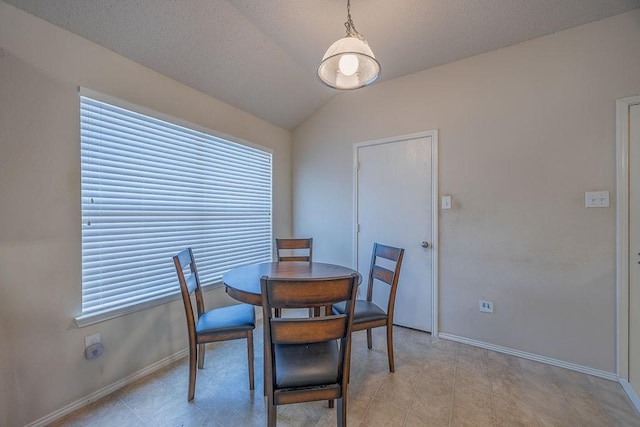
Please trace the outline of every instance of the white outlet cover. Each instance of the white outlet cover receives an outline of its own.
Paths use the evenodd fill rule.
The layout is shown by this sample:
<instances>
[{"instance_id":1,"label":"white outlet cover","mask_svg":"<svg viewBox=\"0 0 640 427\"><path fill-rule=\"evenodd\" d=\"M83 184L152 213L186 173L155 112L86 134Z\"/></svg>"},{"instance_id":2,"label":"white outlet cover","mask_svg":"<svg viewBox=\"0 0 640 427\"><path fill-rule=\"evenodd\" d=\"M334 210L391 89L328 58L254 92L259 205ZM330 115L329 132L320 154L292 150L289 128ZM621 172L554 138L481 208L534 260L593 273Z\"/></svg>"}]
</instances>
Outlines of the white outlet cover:
<instances>
[{"instance_id":1,"label":"white outlet cover","mask_svg":"<svg viewBox=\"0 0 640 427\"><path fill-rule=\"evenodd\" d=\"M594 191L590 192L585 192L585 207L590 208L596 207L603 208L609 207L609 191Z\"/></svg>"},{"instance_id":2,"label":"white outlet cover","mask_svg":"<svg viewBox=\"0 0 640 427\"><path fill-rule=\"evenodd\" d=\"M479 303L479 310L480 312L489 313L493 313L493 302L484 300L480 300Z\"/></svg>"},{"instance_id":3,"label":"white outlet cover","mask_svg":"<svg viewBox=\"0 0 640 427\"><path fill-rule=\"evenodd\" d=\"M98 343L101 343L101 336L99 332L85 337L85 348Z\"/></svg>"}]
</instances>

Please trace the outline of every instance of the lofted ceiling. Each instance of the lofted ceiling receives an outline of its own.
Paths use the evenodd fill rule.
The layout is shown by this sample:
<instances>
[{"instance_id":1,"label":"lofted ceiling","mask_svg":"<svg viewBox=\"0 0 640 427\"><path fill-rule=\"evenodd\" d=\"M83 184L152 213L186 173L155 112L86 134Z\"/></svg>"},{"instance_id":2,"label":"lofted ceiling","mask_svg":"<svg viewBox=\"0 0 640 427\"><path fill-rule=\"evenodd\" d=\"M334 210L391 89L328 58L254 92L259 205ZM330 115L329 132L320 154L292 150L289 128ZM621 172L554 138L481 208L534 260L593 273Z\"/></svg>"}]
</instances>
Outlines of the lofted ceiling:
<instances>
[{"instance_id":1,"label":"lofted ceiling","mask_svg":"<svg viewBox=\"0 0 640 427\"><path fill-rule=\"evenodd\" d=\"M8 0L4 1L120 54L134 61L283 128L292 130L340 91L324 87L316 77L317 66L329 45L345 35L346 0ZM380 81L398 77L628 11L640 7L640 0L351 0L351 11L354 25L367 39L382 67Z\"/></svg>"}]
</instances>

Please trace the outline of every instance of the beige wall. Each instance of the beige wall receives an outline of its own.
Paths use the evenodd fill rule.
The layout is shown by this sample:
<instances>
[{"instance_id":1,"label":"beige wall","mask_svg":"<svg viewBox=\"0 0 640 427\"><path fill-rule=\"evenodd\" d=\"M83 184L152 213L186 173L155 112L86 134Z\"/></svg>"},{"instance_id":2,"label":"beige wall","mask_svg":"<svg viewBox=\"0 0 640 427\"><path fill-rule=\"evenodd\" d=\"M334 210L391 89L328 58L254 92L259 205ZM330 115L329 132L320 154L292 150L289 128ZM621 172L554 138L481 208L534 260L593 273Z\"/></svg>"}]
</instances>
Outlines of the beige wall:
<instances>
[{"instance_id":1,"label":"beige wall","mask_svg":"<svg viewBox=\"0 0 640 427\"><path fill-rule=\"evenodd\" d=\"M440 193L453 196L453 210L440 212L440 326L441 332L609 372L615 372L616 297L615 276L615 99L640 93L640 9L635 11L495 51L335 97L294 132L293 158L294 206L294 234L314 236L314 259L352 264L352 218L353 206L352 143L435 129L439 129ZM609 190L611 197L611 208L585 209L584 191ZM494 315L478 313L479 299L492 300L496 306Z\"/></svg>"},{"instance_id":2,"label":"beige wall","mask_svg":"<svg viewBox=\"0 0 640 427\"><path fill-rule=\"evenodd\" d=\"M185 348L187 344L182 302L177 301L81 329L75 326L73 319L81 310L81 223L78 86L82 86L273 150L274 168L274 235L287 235L291 232L290 133L160 75L80 38L0 2L0 426L20 426L36 420ZM84 336L101 331L105 351L103 358L92 361L83 359ZM219 289L206 294L209 306L227 303L225 293Z\"/></svg>"}]
</instances>

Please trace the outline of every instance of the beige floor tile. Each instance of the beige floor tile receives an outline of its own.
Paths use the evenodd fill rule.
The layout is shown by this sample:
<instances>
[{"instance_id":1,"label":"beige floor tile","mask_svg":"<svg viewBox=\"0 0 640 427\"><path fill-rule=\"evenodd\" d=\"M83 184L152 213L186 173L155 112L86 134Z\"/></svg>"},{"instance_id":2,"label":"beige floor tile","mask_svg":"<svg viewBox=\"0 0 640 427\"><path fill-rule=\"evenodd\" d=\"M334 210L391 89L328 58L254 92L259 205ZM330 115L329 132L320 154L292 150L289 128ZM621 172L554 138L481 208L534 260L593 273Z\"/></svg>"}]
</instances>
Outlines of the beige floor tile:
<instances>
[{"instance_id":1,"label":"beige floor tile","mask_svg":"<svg viewBox=\"0 0 640 427\"><path fill-rule=\"evenodd\" d=\"M525 373L536 374L548 376L552 376L551 366L539 362L526 359L520 358L519 363L521 370Z\"/></svg>"},{"instance_id":2,"label":"beige floor tile","mask_svg":"<svg viewBox=\"0 0 640 427\"><path fill-rule=\"evenodd\" d=\"M454 404L452 409L451 426L480 427L484 427L495 426L496 422L494 417L489 412L475 408L473 408L456 403L454 398Z\"/></svg>"},{"instance_id":3,"label":"beige floor tile","mask_svg":"<svg viewBox=\"0 0 640 427\"><path fill-rule=\"evenodd\" d=\"M460 367L477 372L483 375L488 375L488 359L475 357L467 354L462 354L459 352L456 358L456 366Z\"/></svg>"},{"instance_id":4,"label":"beige floor tile","mask_svg":"<svg viewBox=\"0 0 640 427\"><path fill-rule=\"evenodd\" d=\"M451 415L453 400L453 393L452 391L446 394L436 395L424 394L416 395L412 403L409 413L424 419L432 420L435 424L448 425Z\"/></svg>"},{"instance_id":5,"label":"beige floor tile","mask_svg":"<svg viewBox=\"0 0 640 427\"><path fill-rule=\"evenodd\" d=\"M387 381L379 388L375 395L375 399L384 401L401 408L405 410L408 410L414 397L415 384L411 382L404 382L396 381L392 383Z\"/></svg>"},{"instance_id":6,"label":"beige floor tile","mask_svg":"<svg viewBox=\"0 0 640 427\"><path fill-rule=\"evenodd\" d=\"M282 405L277 407L278 419L278 425L293 426L309 426L314 425L326 414L335 414L336 409L328 408L328 404L327 401L322 401L318 402L309 402L296 404Z\"/></svg>"},{"instance_id":7,"label":"beige floor tile","mask_svg":"<svg viewBox=\"0 0 640 427\"><path fill-rule=\"evenodd\" d=\"M520 367L519 358L515 356L509 355L488 350L487 355L489 362L497 363L519 371Z\"/></svg>"},{"instance_id":8,"label":"beige floor tile","mask_svg":"<svg viewBox=\"0 0 640 427\"><path fill-rule=\"evenodd\" d=\"M160 409L171 405L180 400L187 403L187 395L186 390L182 393L170 387L164 387L164 383L154 378L152 381L135 383L130 386L123 389L116 393L119 398L141 419L146 422Z\"/></svg>"},{"instance_id":9,"label":"beige floor tile","mask_svg":"<svg viewBox=\"0 0 640 427\"><path fill-rule=\"evenodd\" d=\"M538 396L533 398L529 395L525 400L534 410L537 417L543 425L576 425L579 415L571 406L564 396L552 394L544 396Z\"/></svg>"},{"instance_id":10,"label":"beige floor tile","mask_svg":"<svg viewBox=\"0 0 640 427\"><path fill-rule=\"evenodd\" d=\"M490 378L487 372L480 372L476 370L471 370L457 365L455 375L455 387L471 388L486 393L491 393L491 383Z\"/></svg>"},{"instance_id":11,"label":"beige floor tile","mask_svg":"<svg viewBox=\"0 0 640 427\"><path fill-rule=\"evenodd\" d=\"M490 376L506 374L520 378L523 378L519 364L517 360L515 361L501 360L494 358L488 357L487 366L488 372Z\"/></svg>"},{"instance_id":12,"label":"beige floor tile","mask_svg":"<svg viewBox=\"0 0 640 427\"><path fill-rule=\"evenodd\" d=\"M400 408L378 399L374 399L364 415L360 423L361 426L374 427L399 427L403 425L407 414L407 409Z\"/></svg>"},{"instance_id":13,"label":"beige floor tile","mask_svg":"<svg viewBox=\"0 0 640 427\"><path fill-rule=\"evenodd\" d=\"M427 361L422 370L422 374L418 378L418 383L421 381L427 381L432 379L436 379L447 382L453 384L455 373L455 365L449 361L445 363L437 361Z\"/></svg>"},{"instance_id":14,"label":"beige floor tile","mask_svg":"<svg viewBox=\"0 0 640 427\"><path fill-rule=\"evenodd\" d=\"M482 348L464 344L460 344L458 348L457 355L460 356L467 356L483 360L486 360L488 357L488 350Z\"/></svg>"},{"instance_id":15,"label":"beige floor tile","mask_svg":"<svg viewBox=\"0 0 640 427\"><path fill-rule=\"evenodd\" d=\"M367 410L374 400L372 395L365 391L359 392L350 393L347 404L347 417L350 423L354 422L359 422L364 416ZM335 416L332 418L335 419Z\"/></svg>"},{"instance_id":16,"label":"beige floor tile","mask_svg":"<svg viewBox=\"0 0 640 427\"><path fill-rule=\"evenodd\" d=\"M476 413L481 413L486 414L492 418L494 417L494 413L492 403L491 394L479 391L477 389L461 387L456 385L454 389L454 393L453 404L454 408L459 406L463 406L472 409Z\"/></svg>"},{"instance_id":17,"label":"beige floor tile","mask_svg":"<svg viewBox=\"0 0 640 427\"><path fill-rule=\"evenodd\" d=\"M415 396L435 396L450 395L453 391L453 377L443 377L433 376L429 373L423 373L419 378L419 380L415 388Z\"/></svg>"},{"instance_id":18,"label":"beige floor tile","mask_svg":"<svg viewBox=\"0 0 640 427\"><path fill-rule=\"evenodd\" d=\"M527 393L527 383L520 377L509 372L503 372L496 375L490 376L492 394L499 397L517 397L522 399Z\"/></svg>"},{"instance_id":19,"label":"beige floor tile","mask_svg":"<svg viewBox=\"0 0 640 427\"><path fill-rule=\"evenodd\" d=\"M174 404L163 407L150 415L145 421L149 425L169 427L195 426L220 427L221 425L196 406L192 404L186 405L180 402L175 402Z\"/></svg>"},{"instance_id":20,"label":"beige floor tile","mask_svg":"<svg viewBox=\"0 0 640 427\"><path fill-rule=\"evenodd\" d=\"M420 414L410 412L407 416L405 420L404 427L447 427L449 424L449 418L448 416L445 422Z\"/></svg>"},{"instance_id":21,"label":"beige floor tile","mask_svg":"<svg viewBox=\"0 0 640 427\"><path fill-rule=\"evenodd\" d=\"M534 409L528 404L523 401L512 396L504 397L500 397L493 395L492 400L496 421L499 426L535 426L539 425L539 421L535 414Z\"/></svg>"}]
</instances>

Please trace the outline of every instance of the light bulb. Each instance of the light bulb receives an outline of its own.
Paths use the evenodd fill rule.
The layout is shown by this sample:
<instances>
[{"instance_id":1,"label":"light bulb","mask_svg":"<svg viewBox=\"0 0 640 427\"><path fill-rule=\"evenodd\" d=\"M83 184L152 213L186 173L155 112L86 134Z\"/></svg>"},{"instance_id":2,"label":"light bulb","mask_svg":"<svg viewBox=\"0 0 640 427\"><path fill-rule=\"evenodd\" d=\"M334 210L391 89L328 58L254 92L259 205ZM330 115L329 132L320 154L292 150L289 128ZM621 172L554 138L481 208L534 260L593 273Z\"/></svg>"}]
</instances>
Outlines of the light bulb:
<instances>
[{"instance_id":1,"label":"light bulb","mask_svg":"<svg viewBox=\"0 0 640 427\"><path fill-rule=\"evenodd\" d=\"M350 76L354 74L358 69L359 63L357 56L352 54L345 54L340 57L339 64L339 69L342 74L346 76Z\"/></svg>"}]
</instances>

